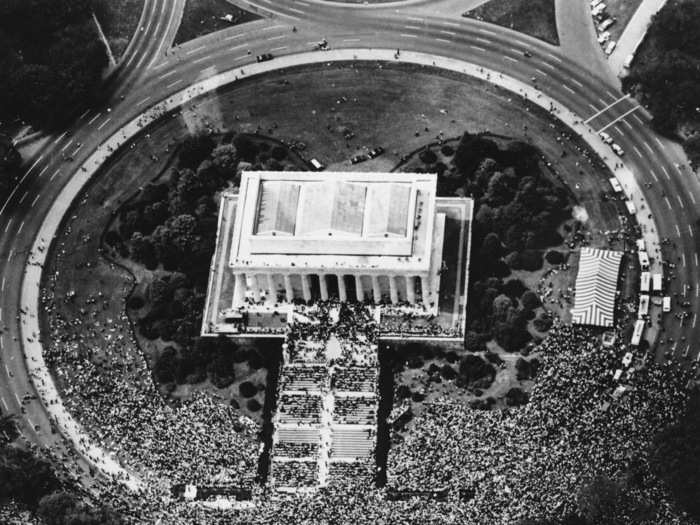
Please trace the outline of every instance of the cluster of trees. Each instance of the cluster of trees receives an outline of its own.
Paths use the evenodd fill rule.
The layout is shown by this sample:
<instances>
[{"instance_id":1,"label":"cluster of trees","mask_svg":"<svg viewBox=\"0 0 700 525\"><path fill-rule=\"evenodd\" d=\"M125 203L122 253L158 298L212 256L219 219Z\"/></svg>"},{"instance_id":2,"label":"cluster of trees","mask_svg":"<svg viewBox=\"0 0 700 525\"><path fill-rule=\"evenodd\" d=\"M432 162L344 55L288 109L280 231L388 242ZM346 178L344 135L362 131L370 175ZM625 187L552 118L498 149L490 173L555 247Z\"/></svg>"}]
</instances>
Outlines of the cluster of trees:
<instances>
[{"instance_id":1,"label":"cluster of trees","mask_svg":"<svg viewBox=\"0 0 700 525\"><path fill-rule=\"evenodd\" d=\"M653 116L653 123L657 130L665 134L684 139L684 145L695 167L700 163L700 131L697 125L700 120L698 112L700 105L700 42L697 37L697 29L700 24L700 4L695 0L671 0L654 17L647 34L648 42L653 44L652 57L645 61L633 64L630 74L623 81L623 88L629 92L635 92L644 105L648 107Z\"/></svg>"},{"instance_id":2,"label":"cluster of trees","mask_svg":"<svg viewBox=\"0 0 700 525\"><path fill-rule=\"evenodd\" d=\"M77 495L66 482L57 477L50 463L28 450L12 443L18 435L12 417L2 417L0 428L0 435L2 442L0 449L0 502L11 500L37 514L48 525L117 525L123 523L122 518L109 507L90 505Z\"/></svg>"},{"instance_id":3,"label":"cluster of trees","mask_svg":"<svg viewBox=\"0 0 700 525\"><path fill-rule=\"evenodd\" d=\"M537 295L527 289L520 280L503 281L514 270L536 271L543 267L545 248L560 244L563 240L556 229L570 216L571 206L570 197L565 188L557 185L542 171L539 152L529 144L513 141L502 147L486 135L465 133L456 148L450 168L438 178L438 192L443 195L452 195L458 192L473 196L475 202L470 277L467 348L473 351L485 351L485 343L493 338L506 350L512 352L520 350L532 339L526 327L540 305ZM552 324L543 319L538 325L547 330Z\"/></svg>"},{"instance_id":4,"label":"cluster of trees","mask_svg":"<svg viewBox=\"0 0 700 525\"><path fill-rule=\"evenodd\" d=\"M0 133L0 204L8 198L14 187L19 177L19 168L21 164L21 157L10 138Z\"/></svg>"},{"instance_id":5,"label":"cluster of trees","mask_svg":"<svg viewBox=\"0 0 700 525\"><path fill-rule=\"evenodd\" d=\"M211 338L197 337L192 344L179 351L171 346L165 347L156 359L153 368L153 372L159 383L172 385L181 384L196 384L208 379L218 388L225 388L231 385L235 380L234 364L247 362L249 368L255 370L269 366L267 354L274 355L274 352L264 353L239 347L227 337Z\"/></svg>"},{"instance_id":6,"label":"cluster of trees","mask_svg":"<svg viewBox=\"0 0 700 525\"><path fill-rule=\"evenodd\" d=\"M143 296L133 295L127 304L133 314L138 315L137 326L142 335L151 340L159 339L172 344L155 357L153 370L155 379L170 390L178 384L196 384L208 379L219 388L228 387L235 379L233 364L248 361L250 368L257 369L267 365L259 355L238 348L226 339L216 340L198 338L202 317L211 259L215 249L218 208L215 195L228 186L238 185L242 169L284 169L283 161L290 159L289 149L243 134L229 134L218 139L207 134L188 137L178 146L176 166L160 182L148 184L120 208L114 228L106 231L104 243L155 273ZM258 401L250 399L247 405L254 411L260 409Z\"/></svg>"},{"instance_id":7,"label":"cluster of trees","mask_svg":"<svg viewBox=\"0 0 700 525\"><path fill-rule=\"evenodd\" d=\"M29 122L37 127L52 128L65 124L70 118L95 103L99 99L102 73L107 63L107 54L92 17L93 0L13 0L0 2L0 69L3 73L0 77L0 119L12 119L18 117Z\"/></svg>"}]
</instances>

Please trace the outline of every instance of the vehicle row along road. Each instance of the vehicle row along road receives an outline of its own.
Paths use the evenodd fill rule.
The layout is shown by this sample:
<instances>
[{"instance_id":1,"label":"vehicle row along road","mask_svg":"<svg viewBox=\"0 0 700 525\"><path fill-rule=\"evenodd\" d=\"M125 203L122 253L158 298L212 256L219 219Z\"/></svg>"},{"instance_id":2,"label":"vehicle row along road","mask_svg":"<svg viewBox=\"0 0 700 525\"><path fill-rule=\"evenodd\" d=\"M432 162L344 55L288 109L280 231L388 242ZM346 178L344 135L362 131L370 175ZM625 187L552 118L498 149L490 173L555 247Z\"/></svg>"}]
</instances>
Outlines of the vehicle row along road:
<instances>
[{"instance_id":1,"label":"vehicle row along road","mask_svg":"<svg viewBox=\"0 0 700 525\"><path fill-rule=\"evenodd\" d=\"M69 131L51 138L37 157L30 159L20 185L0 210L0 401L3 411L19 414L22 433L37 446L51 446L65 455L70 447L60 434L51 433L46 409L35 398L23 402L22 396L37 394L27 373L19 327L30 305L20 304L21 287L30 250L44 218L64 186L75 174L77 168L104 140L141 112L193 83L227 70L253 63L257 54L271 53L276 57L310 51L319 38L326 37L332 49L397 49L462 60L502 74L534 87L577 114L593 132L604 128L626 152L622 160L637 179L646 208L655 220L659 236L673 243L665 246L664 258L677 265L667 293L683 293L685 284L693 286L688 294L691 316L682 323L667 314L665 338L672 337L675 343L669 347L677 356L693 359L700 355L699 332L695 316L700 306L697 284L700 280L697 240L697 203L700 199L700 185L678 146L656 135L650 128L648 114L632 99L625 97L606 75L590 70L561 54L558 48L507 29L459 17L446 19L424 15L424 2L408 3L406 7L365 8L296 1L253 2L260 13L271 13L275 17L233 27L168 50L184 3L178 0L180 13L162 0L148 0L145 7L139 31L114 79L112 103L82 115ZM86 472L88 463L79 457L70 459Z\"/></svg>"}]
</instances>

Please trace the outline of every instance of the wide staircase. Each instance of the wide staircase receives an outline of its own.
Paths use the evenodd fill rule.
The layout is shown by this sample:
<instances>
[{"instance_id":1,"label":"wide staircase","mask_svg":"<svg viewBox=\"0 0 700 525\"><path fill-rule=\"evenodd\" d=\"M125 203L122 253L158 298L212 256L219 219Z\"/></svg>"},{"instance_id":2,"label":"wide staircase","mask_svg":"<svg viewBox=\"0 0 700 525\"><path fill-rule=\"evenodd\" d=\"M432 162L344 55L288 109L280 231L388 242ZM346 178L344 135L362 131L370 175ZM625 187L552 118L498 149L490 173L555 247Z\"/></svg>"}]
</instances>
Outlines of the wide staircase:
<instances>
[{"instance_id":1,"label":"wide staircase","mask_svg":"<svg viewBox=\"0 0 700 525\"><path fill-rule=\"evenodd\" d=\"M294 352L286 352L280 375L277 410L275 417L270 477L271 485L282 491L310 491L344 479L372 475L376 437L377 383L376 346L364 339L348 341L333 336L329 351L311 336L307 340L295 341L288 336L287 345L294 345Z\"/></svg>"}]
</instances>

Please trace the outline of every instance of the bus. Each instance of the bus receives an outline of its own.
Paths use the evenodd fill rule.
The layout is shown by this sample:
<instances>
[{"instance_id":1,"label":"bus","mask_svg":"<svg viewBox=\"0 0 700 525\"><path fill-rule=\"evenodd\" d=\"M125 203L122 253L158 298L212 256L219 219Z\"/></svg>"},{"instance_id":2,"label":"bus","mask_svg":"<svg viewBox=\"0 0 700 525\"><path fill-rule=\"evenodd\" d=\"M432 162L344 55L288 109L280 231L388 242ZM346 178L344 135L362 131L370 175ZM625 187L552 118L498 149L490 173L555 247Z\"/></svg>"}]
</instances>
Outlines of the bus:
<instances>
[{"instance_id":1,"label":"bus","mask_svg":"<svg viewBox=\"0 0 700 525\"><path fill-rule=\"evenodd\" d=\"M649 265L650 263L648 255L646 251L638 251L638 256L640 267L642 271L645 271L649 269Z\"/></svg>"},{"instance_id":2,"label":"bus","mask_svg":"<svg viewBox=\"0 0 700 525\"><path fill-rule=\"evenodd\" d=\"M661 292L662 290L662 275L659 273L654 273L652 276L652 288L653 292Z\"/></svg>"},{"instance_id":3,"label":"bus","mask_svg":"<svg viewBox=\"0 0 700 525\"><path fill-rule=\"evenodd\" d=\"M638 346L641 340L644 331L645 325L645 320L637 320L635 324L630 344L633 346Z\"/></svg>"},{"instance_id":4,"label":"bus","mask_svg":"<svg viewBox=\"0 0 700 525\"><path fill-rule=\"evenodd\" d=\"M641 294L639 299L638 318L641 319L648 315L649 311L649 306L650 300L649 295L645 294Z\"/></svg>"},{"instance_id":5,"label":"bus","mask_svg":"<svg viewBox=\"0 0 700 525\"><path fill-rule=\"evenodd\" d=\"M618 180L614 177L613 177L609 179L609 180L614 192L618 193L622 193L623 190Z\"/></svg>"}]
</instances>

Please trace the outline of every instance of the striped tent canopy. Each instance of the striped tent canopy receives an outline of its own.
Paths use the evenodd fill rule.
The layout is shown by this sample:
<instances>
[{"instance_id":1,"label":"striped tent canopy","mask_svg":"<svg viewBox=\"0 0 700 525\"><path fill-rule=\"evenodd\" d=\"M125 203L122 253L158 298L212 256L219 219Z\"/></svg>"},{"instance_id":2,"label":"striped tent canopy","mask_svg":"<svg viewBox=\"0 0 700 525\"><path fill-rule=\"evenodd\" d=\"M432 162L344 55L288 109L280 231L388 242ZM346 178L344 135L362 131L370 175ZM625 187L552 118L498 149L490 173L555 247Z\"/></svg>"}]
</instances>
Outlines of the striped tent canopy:
<instances>
[{"instance_id":1,"label":"striped tent canopy","mask_svg":"<svg viewBox=\"0 0 700 525\"><path fill-rule=\"evenodd\" d=\"M574 307L571 311L572 315L572 322L576 324L609 327L613 325L614 317L614 309L618 275L622 252L588 248L581 248L579 267L575 285L576 294Z\"/></svg>"}]
</instances>

